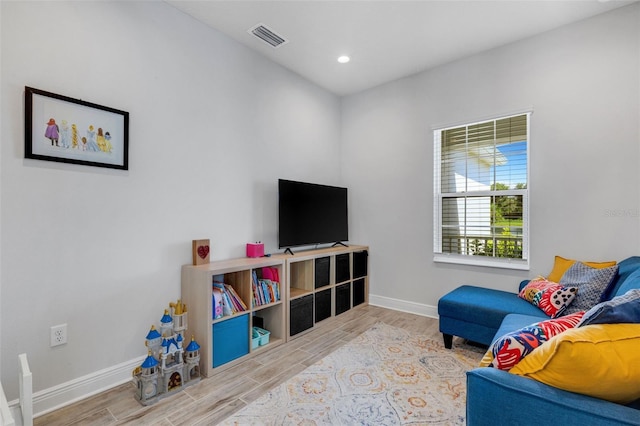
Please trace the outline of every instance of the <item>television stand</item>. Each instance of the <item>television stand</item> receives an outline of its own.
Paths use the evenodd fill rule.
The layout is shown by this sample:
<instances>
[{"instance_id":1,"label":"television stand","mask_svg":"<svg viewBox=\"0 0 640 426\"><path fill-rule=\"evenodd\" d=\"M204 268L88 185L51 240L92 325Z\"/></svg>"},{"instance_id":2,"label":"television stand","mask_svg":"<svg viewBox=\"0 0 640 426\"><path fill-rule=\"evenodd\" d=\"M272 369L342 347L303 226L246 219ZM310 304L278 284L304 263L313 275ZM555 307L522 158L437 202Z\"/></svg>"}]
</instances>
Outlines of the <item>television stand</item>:
<instances>
[{"instance_id":1,"label":"television stand","mask_svg":"<svg viewBox=\"0 0 640 426\"><path fill-rule=\"evenodd\" d=\"M351 245L347 247L338 246L309 250L299 250L294 257L287 254L272 254L272 262L280 259L285 262L285 273L286 280L282 293L287 295L287 340L301 336L312 330L320 324L346 312L359 305L368 303L369 276L368 271L368 246Z\"/></svg>"},{"instance_id":2,"label":"television stand","mask_svg":"<svg viewBox=\"0 0 640 426\"><path fill-rule=\"evenodd\" d=\"M342 242L338 241L339 242L335 242L331 247L335 247L340 245L344 247L348 247L348 245L347 245Z\"/></svg>"},{"instance_id":3,"label":"television stand","mask_svg":"<svg viewBox=\"0 0 640 426\"><path fill-rule=\"evenodd\" d=\"M287 248L286 250L285 248L284 254L290 253L293 257L294 253L291 249L292 248Z\"/></svg>"}]
</instances>

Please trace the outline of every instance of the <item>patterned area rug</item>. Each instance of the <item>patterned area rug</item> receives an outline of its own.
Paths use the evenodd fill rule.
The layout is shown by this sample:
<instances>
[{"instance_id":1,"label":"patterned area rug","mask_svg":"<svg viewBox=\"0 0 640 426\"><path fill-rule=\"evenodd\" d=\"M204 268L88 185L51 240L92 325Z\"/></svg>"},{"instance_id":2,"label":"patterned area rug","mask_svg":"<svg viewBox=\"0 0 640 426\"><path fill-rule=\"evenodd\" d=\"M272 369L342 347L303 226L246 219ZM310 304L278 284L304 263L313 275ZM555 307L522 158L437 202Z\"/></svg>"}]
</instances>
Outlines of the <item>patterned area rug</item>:
<instances>
[{"instance_id":1,"label":"patterned area rug","mask_svg":"<svg viewBox=\"0 0 640 426\"><path fill-rule=\"evenodd\" d=\"M222 423L228 425L403 425L413 424L465 425L466 379L465 372L477 366L485 350L469 346L454 345L452 350L444 349L443 344L422 336L412 335L406 331L383 323L378 323L364 333L291 379L270 391Z\"/></svg>"}]
</instances>

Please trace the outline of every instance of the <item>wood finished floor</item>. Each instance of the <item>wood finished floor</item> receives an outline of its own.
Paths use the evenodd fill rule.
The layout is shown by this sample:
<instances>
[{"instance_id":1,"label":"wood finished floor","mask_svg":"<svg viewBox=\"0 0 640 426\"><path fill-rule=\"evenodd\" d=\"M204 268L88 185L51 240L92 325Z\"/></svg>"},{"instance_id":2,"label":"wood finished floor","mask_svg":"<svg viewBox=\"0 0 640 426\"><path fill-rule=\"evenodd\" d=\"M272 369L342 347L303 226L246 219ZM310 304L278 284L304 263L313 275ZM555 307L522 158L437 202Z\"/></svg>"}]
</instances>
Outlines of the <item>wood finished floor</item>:
<instances>
[{"instance_id":1,"label":"wood finished floor","mask_svg":"<svg viewBox=\"0 0 640 426\"><path fill-rule=\"evenodd\" d=\"M416 315L373 306L360 306L347 312L318 324L311 332L269 351L264 352L210 378L204 378L198 383L189 387L148 407L143 406L134 399L134 384L127 383L69 406L36 418L33 424L50 426L65 425L157 425L161 426L196 425L214 425L253 401L270 389L289 379L369 328L378 321L441 341L437 320ZM463 341L454 338L454 345Z\"/></svg>"}]
</instances>

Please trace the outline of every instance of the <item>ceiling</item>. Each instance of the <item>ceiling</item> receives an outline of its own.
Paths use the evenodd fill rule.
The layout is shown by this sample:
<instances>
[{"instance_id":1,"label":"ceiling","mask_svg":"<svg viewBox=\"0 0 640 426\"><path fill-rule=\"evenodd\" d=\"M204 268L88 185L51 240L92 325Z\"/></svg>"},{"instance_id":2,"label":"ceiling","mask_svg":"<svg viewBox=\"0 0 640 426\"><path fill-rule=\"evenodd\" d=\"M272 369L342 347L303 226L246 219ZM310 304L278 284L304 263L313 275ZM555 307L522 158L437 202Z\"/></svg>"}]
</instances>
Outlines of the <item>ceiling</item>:
<instances>
[{"instance_id":1,"label":"ceiling","mask_svg":"<svg viewBox=\"0 0 640 426\"><path fill-rule=\"evenodd\" d=\"M338 95L348 95L467 56L503 45L614 9L638 1L576 0L497 1L483 0L452 1L422 0L407 1L399 0L291 0L285 1L263 0L256 1L238 0L164 0L168 3L320 86ZM264 25L285 39L287 43L274 48L247 31L258 24ZM351 61L346 64L337 63L337 57L341 55L350 55Z\"/></svg>"}]
</instances>

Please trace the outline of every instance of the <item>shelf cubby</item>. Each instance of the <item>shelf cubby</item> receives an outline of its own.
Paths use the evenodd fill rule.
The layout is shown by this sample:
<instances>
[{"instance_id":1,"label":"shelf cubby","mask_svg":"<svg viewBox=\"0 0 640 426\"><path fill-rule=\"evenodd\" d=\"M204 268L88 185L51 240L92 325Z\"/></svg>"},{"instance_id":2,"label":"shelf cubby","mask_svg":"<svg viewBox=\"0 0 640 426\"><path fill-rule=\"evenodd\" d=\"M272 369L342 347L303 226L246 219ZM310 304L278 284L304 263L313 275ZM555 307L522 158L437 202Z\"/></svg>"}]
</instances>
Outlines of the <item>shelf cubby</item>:
<instances>
[{"instance_id":1,"label":"shelf cubby","mask_svg":"<svg viewBox=\"0 0 640 426\"><path fill-rule=\"evenodd\" d=\"M313 274L314 272L312 259L302 262L297 262L291 265L289 269L289 275L290 283L289 288L290 298L294 298L312 293L314 289L313 284Z\"/></svg>"},{"instance_id":2,"label":"shelf cubby","mask_svg":"<svg viewBox=\"0 0 640 426\"><path fill-rule=\"evenodd\" d=\"M313 329L315 324L345 312L359 304L368 303L368 246L337 246L327 248L296 252L292 254L279 254L272 257L285 261L286 278L288 295L287 314L287 339L297 337Z\"/></svg>"},{"instance_id":3,"label":"shelf cubby","mask_svg":"<svg viewBox=\"0 0 640 426\"><path fill-rule=\"evenodd\" d=\"M285 275L284 260L272 258L240 258L213 262L203 265L183 265L182 270L182 301L186 304L189 317L189 328L186 332L193 335L200 345L200 366L202 374L209 376L226 369L259 352L286 342L288 329L285 323L287 315L287 299L288 289L283 279ZM280 300L253 307L253 271L261 278L263 269L267 267L277 269L280 280ZM218 318L213 317L213 294L212 290L214 282L222 282L232 287L247 307L247 310ZM269 344L251 348L252 329L255 315L262 319L262 327L270 332Z\"/></svg>"}]
</instances>

